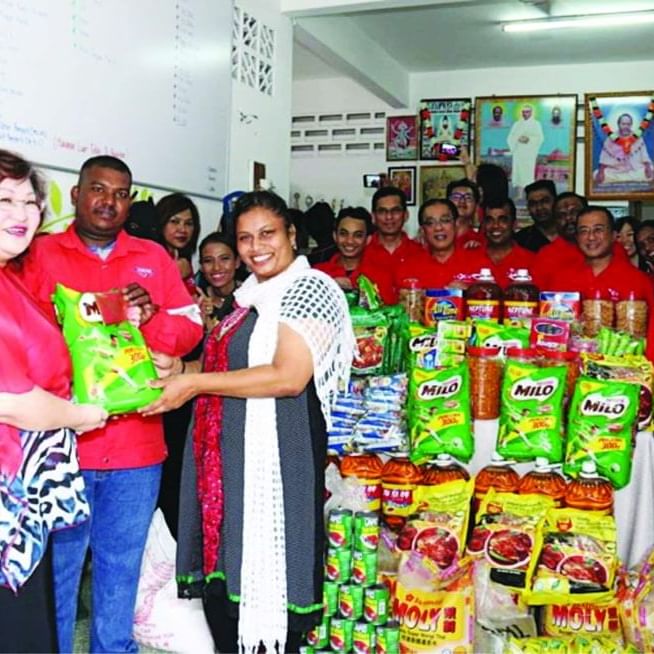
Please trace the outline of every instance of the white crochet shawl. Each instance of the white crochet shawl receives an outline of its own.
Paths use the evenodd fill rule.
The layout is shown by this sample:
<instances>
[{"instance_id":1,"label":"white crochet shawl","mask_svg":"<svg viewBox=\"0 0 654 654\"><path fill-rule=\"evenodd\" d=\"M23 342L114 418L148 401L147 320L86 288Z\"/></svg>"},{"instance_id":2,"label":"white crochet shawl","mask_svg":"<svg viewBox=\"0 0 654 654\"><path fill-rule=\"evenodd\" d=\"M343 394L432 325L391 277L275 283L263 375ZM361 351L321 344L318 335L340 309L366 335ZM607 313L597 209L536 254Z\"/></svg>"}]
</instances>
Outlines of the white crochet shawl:
<instances>
[{"instance_id":1,"label":"white crochet shawl","mask_svg":"<svg viewBox=\"0 0 654 654\"><path fill-rule=\"evenodd\" d=\"M284 652L287 629L287 595L285 521L276 418L275 398L253 398L247 400L244 439L244 457L243 546L241 570L241 593L239 615L239 645L247 652L256 652L262 642L268 653ZM252 274L234 294L239 307L254 307L259 315L248 345L249 367L271 363L276 349L279 323L287 324L306 341L312 355L315 387L326 422L330 424L330 408L340 381L348 379L355 343L344 294L334 281L325 274L311 269L305 257L299 256L286 270L260 284Z\"/></svg>"}]
</instances>

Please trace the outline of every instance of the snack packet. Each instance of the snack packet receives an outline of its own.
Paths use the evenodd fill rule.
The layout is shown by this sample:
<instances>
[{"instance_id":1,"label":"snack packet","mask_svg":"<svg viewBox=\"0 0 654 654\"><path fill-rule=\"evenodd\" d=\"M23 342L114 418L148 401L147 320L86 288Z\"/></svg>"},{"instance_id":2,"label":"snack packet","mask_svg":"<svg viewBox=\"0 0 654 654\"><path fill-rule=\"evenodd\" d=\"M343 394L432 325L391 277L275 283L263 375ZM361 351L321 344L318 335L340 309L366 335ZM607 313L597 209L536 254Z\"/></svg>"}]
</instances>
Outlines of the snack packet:
<instances>
[{"instance_id":1,"label":"snack packet","mask_svg":"<svg viewBox=\"0 0 654 654\"><path fill-rule=\"evenodd\" d=\"M472 458L474 450L469 391L470 387L468 366L463 363L456 366L439 370L425 370L418 368L411 372L409 418L409 428L411 451L411 460L415 463L424 463L442 453L449 454L466 463Z\"/></svg>"},{"instance_id":2,"label":"snack packet","mask_svg":"<svg viewBox=\"0 0 654 654\"><path fill-rule=\"evenodd\" d=\"M125 311L121 308L117 293L81 293L57 283L53 297L57 317L61 325L64 338L70 352L73 366L73 397L76 402L94 404L104 407L111 415L132 412L154 401L161 394L161 390L150 387L149 382L158 377L143 337L139 329L126 320ZM105 321L103 310L107 315L111 325Z\"/></svg>"},{"instance_id":3,"label":"snack packet","mask_svg":"<svg viewBox=\"0 0 654 654\"><path fill-rule=\"evenodd\" d=\"M529 494L499 493L492 487L482 501L477 516L476 525L468 542L467 552L474 557L483 558L491 565L491 581L516 588L524 588L530 571L536 564L533 553L539 551L542 537L542 528L546 512L554 506L553 499L545 495Z\"/></svg>"},{"instance_id":4,"label":"snack packet","mask_svg":"<svg viewBox=\"0 0 654 654\"><path fill-rule=\"evenodd\" d=\"M381 374L384 370L384 360L386 349L388 345L389 319L380 311L368 311L360 307L351 307L350 312L357 348L352 364L352 373L359 375Z\"/></svg>"},{"instance_id":5,"label":"snack packet","mask_svg":"<svg viewBox=\"0 0 654 654\"><path fill-rule=\"evenodd\" d=\"M543 529L543 539L531 591L526 593L529 604L548 604L552 602L571 604L582 599L589 602L606 602L614 596L614 584L617 567L617 532L614 517L597 512L566 508L549 510Z\"/></svg>"},{"instance_id":6,"label":"snack packet","mask_svg":"<svg viewBox=\"0 0 654 654\"><path fill-rule=\"evenodd\" d=\"M637 654L637 651L629 646L623 646L621 641L618 637L596 636L575 636L571 637L542 637L521 639L517 638L510 638L504 654Z\"/></svg>"},{"instance_id":7,"label":"snack packet","mask_svg":"<svg viewBox=\"0 0 654 654\"><path fill-rule=\"evenodd\" d=\"M521 461L533 460L539 457L545 457L552 463L560 462L563 457L563 448L561 435L562 427L563 401L565 396L567 368L563 366L555 366L542 368L533 363L507 359L501 393L502 402L497 444L497 452L506 458Z\"/></svg>"},{"instance_id":8,"label":"snack packet","mask_svg":"<svg viewBox=\"0 0 654 654\"><path fill-rule=\"evenodd\" d=\"M378 288L374 282L364 275L359 275L357 280L358 294L358 303L361 308L371 311L376 311L381 308L383 303L380 298Z\"/></svg>"},{"instance_id":9,"label":"snack packet","mask_svg":"<svg viewBox=\"0 0 654 654\"><path fill-rule=\"evenodd\" d=\"M632 462L632 435L635 425L638 404L639 388L633 384L622 382L594 379L582 375L577 382L570 409L564 468L565 473L574 477L578 477L584 461L594 461L599 475L606 478L618 489L623 487L629 482Z\"/></svg>"},{"instance_id":10,"label":"snack packet","mask_svg":"<svg viewBox=\"0 0 654 654\"><path fill-rule=\"evenodd\" d=\"M511 348L529 348L530 332L526 327L502 325L492 320L482 320L478 319L473 321L474 327L474 332L473 341L476 346L485 348L492 347L499 347L503 355L506 355L507 350Z\"/></svg>"}]
</instances>

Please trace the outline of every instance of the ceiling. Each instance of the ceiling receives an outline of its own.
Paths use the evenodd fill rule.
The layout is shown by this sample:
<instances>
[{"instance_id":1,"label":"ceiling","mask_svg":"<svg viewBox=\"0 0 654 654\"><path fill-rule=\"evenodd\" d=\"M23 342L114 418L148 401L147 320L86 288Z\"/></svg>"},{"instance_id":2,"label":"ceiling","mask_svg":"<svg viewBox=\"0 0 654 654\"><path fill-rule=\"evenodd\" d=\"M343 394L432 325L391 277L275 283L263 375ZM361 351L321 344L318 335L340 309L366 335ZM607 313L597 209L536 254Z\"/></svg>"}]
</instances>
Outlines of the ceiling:
<instances>
[{"instance_id":1,"label":"ceiling","mask_svg":"<svg viewBox=\"0 0 654 654\"><path fill-rule=\"evenodd\" d=\"M654 54L654 24L614 28L574 29L536 33L509 34L500 30L499 23L505 21L546 17L548 8L551 15L578 15L654 9L654 0L553 0L547 3L536 0L471 0L457 4L374 10L333 14L345 18L378 44L408 73L430 71L552 64L573 62L580 63L650 60ZM293 77L297 80L342 76L341 74L304 46L296 43L294 49Z\"/></svg>"}]
</instances>

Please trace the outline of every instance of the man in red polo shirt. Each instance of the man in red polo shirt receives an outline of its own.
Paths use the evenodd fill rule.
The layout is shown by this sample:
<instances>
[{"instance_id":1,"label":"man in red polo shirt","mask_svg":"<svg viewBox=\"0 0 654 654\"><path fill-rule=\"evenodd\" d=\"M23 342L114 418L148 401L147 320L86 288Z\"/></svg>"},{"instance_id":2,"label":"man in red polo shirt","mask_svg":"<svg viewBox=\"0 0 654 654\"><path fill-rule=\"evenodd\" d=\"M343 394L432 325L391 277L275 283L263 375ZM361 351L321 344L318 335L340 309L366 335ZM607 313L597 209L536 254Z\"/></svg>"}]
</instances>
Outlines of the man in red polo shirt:
<instances>
[{"instance_id":1,"label":"man in red polo shirt","mask_svg":"<svg viewBox=\"0 0 654 654\"><path fill-rule=\"evenodd\" d=\"M394 279L399 273L401 268L413 259L424 254L424 249L420 244L410 239L403 229L408 216L406 197L401 189L391 186L387 186L376 190L372 200L372 210L373 222L377 229L364 251L362 262L368 270L379 269L386 270Z\"/></svg>"},{"instance_id":2,"label":"man in red polo shirt","mask_svg":"<svg viewBox=\"0 0 654 654\"><path fill-rule=\"evenodd\" d=\"M481 224L481 230L485 237L486 243L485 253L490 261L489 265L497 283L504 288L513 282L512 277L519 269L527 269L531 274L535 261L535 255L530 251L518 245L513 238L516 219L516 208L514 203L510 198L503 201L494 200L485 206L485 214Z\"/></svg>"},{"instance_id":3,"label":"man in red polo shirt","mask_svg":"<svg viewBox=\"0 0 654 654\"><path fill-rule=\"evenodd\" d=\"M537 253L534 268L534 277L537 284L542 290L557 290L553 285L552 276L556 274L559 269L581 265L585 258L577 246L576 235L576 222L578 214L589 205L585 197L572 192L563 192L557 196L554 203L553 210L558 236L550 243L541 248Z\"/></svg>"},{"instance_id":4,"label":"man in red polo shirt","mask_svg":"<svg viewBox=\"0 0 654 654\"><path fill-rule=\"evenodd\" d=\"M340 211L334 222L333 237L338 251L328 261L312 266L330 275L345 290L349 290L355 287L359 276L363 274L372 280L377 286L382 301L386 304L394 304L397 300L394 290L392 277L387 269L379 267L373 267L362 261L363 250L371 238L372 226L372 220L369 212L364 207L346 207Z\"/></svg>"},{"instance_id":5,"label":"man in red polo shirt","mask_svg":"<svg viewBox=\"0 0 654 654\"><path fill-rule=\"evenodd\" d=\"M85 434L78 439L79 458L91 512L89 520L75 527L54 532L52 542L56 616L60 652L72 652L79 588L87 550L92 550L92 607L90 652L137 652L133 637L134 610L142 557L159 489L162 462L166 455L161 416L144 418L138 414L127 414L109 420L105 427ZM81 168L78 183L71 191L71 200L75 208L75 220L64 233L42 236L34 241L23 265L24 282L45 310L52 313L51 295L57 282L78 291L99 292L120 288L127 303L142 306L141 330L149 348L179 357L190 351L202 337L203 330L198 308L185 288L174 261L159 244L128 235L123 229L131 203L131 172L124 162L108 155L88 159Z\"/></svg>"},{"instance_id":6,"label":"man in red polo shirt","mask_svg":"<svg viewBox=\"0 0 654 654\"><path fill-rule=\"evenodd\" d=\"M448 183L445 196L456 206L458 212L456 236L456 247L478 247L483 245L483 235L474 229L480 202L480 193L478 185L469 179L465 178Z\"/></svg>"},{"instance_id":7,"label":"man in red polo shirt","mask_svg":"<svg viewBox=\"0 0 654 654\"><path fill-rule=\"evenodd\" d=\"M401 288L403 279L417 279L420 287L426 289L437 289L459 284L463 280L479 272L482 267L488 267L488 260L481 249L464 249L456 246L456 223L459 215L456 207L449 199L431 199L422 204L419 210L418 219L427 250L401 270L401 275L396 275L396 283Z\"/></svg>"},{"instance_id":8,"label":"man in red polo shirt","mask_svg":"<svg viewBox=\"0 0 654 654\"><path fill-rule=\"evenodd\" d=\"M578 266L561 267L551 276L556 290L581 292L582 296L593 296L596 292L613 301L628 297L633 293L638 298L646 301L649 309L647 340L647 357L652 359L654 352L654 288L649 277L634 267L625 256L617 256L615 247L616 235L613 215L607 208L599 206L589 206L581 211L578 216L576 229L578 246L584 257L584 262Z\"/></svg>"}]
</instances>

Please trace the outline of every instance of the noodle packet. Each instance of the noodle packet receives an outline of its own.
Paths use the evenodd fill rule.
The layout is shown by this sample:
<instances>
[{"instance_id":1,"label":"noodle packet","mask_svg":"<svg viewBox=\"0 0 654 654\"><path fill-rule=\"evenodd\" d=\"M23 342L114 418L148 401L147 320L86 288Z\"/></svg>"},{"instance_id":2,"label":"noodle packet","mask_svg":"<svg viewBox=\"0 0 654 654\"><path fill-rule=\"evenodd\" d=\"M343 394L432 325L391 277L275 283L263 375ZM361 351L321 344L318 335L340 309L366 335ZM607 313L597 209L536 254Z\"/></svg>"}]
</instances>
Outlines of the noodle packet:
<instances>
[{"instance_id":1,"label":"noodle packet","mask_svg":"<svg viewBox=\"0 0 654 654\"><path fill-rule=\"evenodd\" d=\"M139 329L126 320L126 312L117 292L103 293L79 292L57 283L53 297L57 318L62 327L63 336L70 352L73 368L73 399L79 403L88 403L102 406L112 415L132 412L152 402L161 395L161 390L150 387L149 382L158 378L156 371L143 337Z\"/></svg>"},{"instance_id":2,"label":"noodle packet","mask_svg":"<svg viewBox=\"0 0 654 654\"><path fill-rule=\"evenodd\" d=\"M497 452L506 458L521 461L534 460L538 457L546 457L550 463L559 463L563 457L562 431L563 403L565 396L567 370L566 366L555 366L542 368L534 363L517 361L509 358L506 364L501 393L502 402L497 443Z\"/></svg>"},{"instance_id":3,"label":"noodle packet","mask_svg":"<svg viewBox=\"0 0 654 654\"><path fill-rule=\"evenodd\" d=\"M529 347L530 337L530 329L523 327L518 327L498 324L496 321L478 319L473 321L474 327L474 332L473 341L476 346L485 348L494 347L500 348L503 357L510 348L525 348Z\"/></svg>"},{"instance_id":4,"label":"noodle packet","mask_svg":"<svg viewBox=\"0 0 654 654\"><path fill-rule=\"evenodd\" d=\"M464 362L459 365L438 370L425 370L418 368L412 371L411 375L409 411L409 428L412 462L420 464L434 458L441 453L449 454L464 462L468 462L472 457L474 450L469 392L470 388L468 367Z\"/></svg>"},{"instance_id":5,"label":"noodle packet","mask_svg":"<svg viewBox=\"0 0 654 654\"><path fill-rule=\"evenodd\" d=\"M634 384L623 382L595 379L583 376L578 379L570 409L564 467L564 473L577 478L585 461L594 461L598 475L607 478L617 489L625 487L629 481L631 472L633 443L632 436L635 425L638 406L639 389Z\"/></svg>"},{"instance_id":6,"label":"noodle packet","mask_svg":"<svg viewBox=\"0 0 654 654\"><path fill-rule=\"evenodd\" d=\"M533 553L539 551L542 538L542 529L547 511L554 507L554 500L548 496L533 494L499 493L492 487L482 500L477 516L477 521L468 543L467 552L474 557L484 558L491 567L491 580L503 585L518 588L524 588L536 562Z\"/></svg>"},{"instance_id":7,"label":"noodle packet","mask_svg":"<svg viewBox=\"0 0 654 654\"><path fill-rule=\"evenodd\" d=\"M617 532L615 520L612 516L592 511L563 508L550 510L547 514L543 530L543 539L531 590L526 593L528 604L549 604L553 602L572 604L581 599L588 602L607 602L615 595L614 584L618 565L617 552Z\"/></svg>"},{"instance_id":8,"label":"noodle packet","mask_svg":"<svg viewBox=\"0 0 654 654\"><path fill-rule=\"evenodd\" d=\"M368 311L360 307L353 307L349 310L356 342L356 352L352 364L352 373L358 375L366 375L379 374L384 371L384 361L386 350L388 346L389 320L381 311Z\"/></svg>"}]
</instances>

